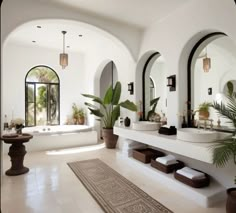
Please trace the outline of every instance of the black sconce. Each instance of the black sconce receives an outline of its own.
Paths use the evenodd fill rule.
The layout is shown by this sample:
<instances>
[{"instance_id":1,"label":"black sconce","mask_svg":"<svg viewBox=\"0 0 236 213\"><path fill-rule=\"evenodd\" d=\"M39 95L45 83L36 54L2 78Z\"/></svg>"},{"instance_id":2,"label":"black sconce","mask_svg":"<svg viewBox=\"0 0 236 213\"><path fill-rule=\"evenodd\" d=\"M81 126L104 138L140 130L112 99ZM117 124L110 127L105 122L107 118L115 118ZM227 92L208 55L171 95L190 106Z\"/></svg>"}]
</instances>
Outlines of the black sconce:
<instances>
[{"instance_id":1,"label":"black sconce","mask_svg":"<svg viewBox=\"0 0 236 213\"><path fill-rule=\"evenodd\" d=\"M128 85L128 90L130 93L131 94L135 93L134 92L134 83L132 82L131 81Z\"/></svg>"},{"instance_id":2,"label":"black sconce","mask_svg":"<svg viewBox=\"0 0 236 213\"><path fill-rule=\"evenodd\" d=\"M167 77L167 86L169 87L169 91L176 91L176 75L172 75L172 76Z\"/></svg>"}]
</instances>

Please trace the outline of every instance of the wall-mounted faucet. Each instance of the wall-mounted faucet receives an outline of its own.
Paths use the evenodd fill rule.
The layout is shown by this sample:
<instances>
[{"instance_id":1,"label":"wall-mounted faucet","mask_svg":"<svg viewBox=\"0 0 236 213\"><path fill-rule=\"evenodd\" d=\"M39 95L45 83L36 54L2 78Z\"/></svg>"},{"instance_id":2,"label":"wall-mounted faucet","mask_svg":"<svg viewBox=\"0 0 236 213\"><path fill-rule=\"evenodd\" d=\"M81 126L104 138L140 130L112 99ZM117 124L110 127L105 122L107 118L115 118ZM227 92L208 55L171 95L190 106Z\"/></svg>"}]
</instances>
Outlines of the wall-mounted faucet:
<instances>
[{"instance_id":1,"label":"wall-mounted faucet","mask_svg":"<svg viewBox=\"0 0 236 213\"><path fill-rule=\"evenodd\" d=\"M200 128L201 126L201 121L203 122L203 126L204 130L207 130L207 127L210 127L210 130L213 130L213 119L203 119L199 120L198 120L197 124L197 128ZM210 124L207 123L207 121L210 121Z\"/></svg>"}]
</instances>

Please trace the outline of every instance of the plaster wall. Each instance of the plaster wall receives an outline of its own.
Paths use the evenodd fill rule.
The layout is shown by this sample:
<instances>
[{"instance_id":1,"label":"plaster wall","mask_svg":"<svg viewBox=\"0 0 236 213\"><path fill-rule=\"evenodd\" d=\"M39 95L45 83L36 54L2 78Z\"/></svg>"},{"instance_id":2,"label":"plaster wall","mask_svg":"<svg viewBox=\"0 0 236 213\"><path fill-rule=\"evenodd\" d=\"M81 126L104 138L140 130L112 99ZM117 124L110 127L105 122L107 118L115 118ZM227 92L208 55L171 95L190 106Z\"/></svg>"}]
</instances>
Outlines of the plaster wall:
<instances>
[{"instance_id":1,"label":"plaster wall","mask_svg":"<svg viewBox=\"0 0 236 213\"><path fill-rule=\"evenodd\" d=\"M236 11L235 1L229 0L222 1L220 0L200 0L198 1L190 1L186 4L161 21L154 23L145 30L139 57L141 58L147 51L154 50L160 52L165 58L167 66L168 64L167 76L176 74L176 91L167 93L168 106L167 107L167 120L169 125L180 126L181 119L176 115L186 109L187 93L187 62L191 49L198 40L210 32L217 31L221 31L225 33L236 43L236 30L234 26L234 21L236 17L235 9Z\"/></svg>"},{"instance_id":2,"label":"plaster wall","mask_svg":"<svg viewBox=\"0 0 236 213\"><path fill-rule=\"evenodd\" d=\"M172 75L176 75L176 91L174 92L167 91L167 99L168 103L167 108L167 119L168 125L174 125L180 128L181 118L176 115L186 109L187 93L187 63L189 55L193 47L200 38L211 32L220 31L226 33L236 44L236 30L234 22L236 18L236 9L235 2L231 0L199 0L197 1L190 1L182 7L177 10L169 16L159 22L154 23L145 31L141 47L139 58L149 51L159 51L165 58L166 64L168 65L167 76ZM202 163L199 161L188 158L182 156L181 159L190 166L208 172L213 177L226 187L232 187L235 174L235 165L232 163L228 164L226 168L220 169L216 169L214 165Z\"/></svg>"},{"instance_id":3,"label":"plaster wall","mask_svg":"<svg viewBox=\"0 0 236 213\"><path fill-rule=\"evenodd\" d=\"M69 66L63 70L59 64L59 52L51 49L28 47L12 43L7 45L4 50L3 59L2 76L4 80L2 82L2 114L8 116L8 122L13 118L25 118L25 77L28 71L35 66L44 65L51 67L58 75L60 80L60 123L63 125L72 114L72 104L76 102L79 106L83 106L83 102L81 98L81 94L86 85L83 73L85 69L84 63L85 59L85 55L81 53L69 53Z\"/></svg>"}]
</instances>

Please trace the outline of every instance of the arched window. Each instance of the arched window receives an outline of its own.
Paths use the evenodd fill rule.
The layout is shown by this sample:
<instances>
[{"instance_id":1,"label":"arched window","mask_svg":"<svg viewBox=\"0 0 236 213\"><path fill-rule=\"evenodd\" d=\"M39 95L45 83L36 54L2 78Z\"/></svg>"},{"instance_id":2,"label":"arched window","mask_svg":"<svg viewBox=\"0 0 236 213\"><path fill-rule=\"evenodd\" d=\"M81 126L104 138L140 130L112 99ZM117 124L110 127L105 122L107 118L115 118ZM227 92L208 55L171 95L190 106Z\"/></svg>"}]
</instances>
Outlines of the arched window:
<instances>
[{"instance_id":1,"label":"arched window","mask_svg":"<svg viewBox=\"0 0 236 213\"><path fill-rule=\"evenodd\" d=\"M45 66L36 66L29 71L26 76L25 81L25 122L26 126L51 125L58 125L60 120L60 101L59 97L60 91L60 85L59 78L55 71L49 67Z\"/></svg>"}]
</instances>

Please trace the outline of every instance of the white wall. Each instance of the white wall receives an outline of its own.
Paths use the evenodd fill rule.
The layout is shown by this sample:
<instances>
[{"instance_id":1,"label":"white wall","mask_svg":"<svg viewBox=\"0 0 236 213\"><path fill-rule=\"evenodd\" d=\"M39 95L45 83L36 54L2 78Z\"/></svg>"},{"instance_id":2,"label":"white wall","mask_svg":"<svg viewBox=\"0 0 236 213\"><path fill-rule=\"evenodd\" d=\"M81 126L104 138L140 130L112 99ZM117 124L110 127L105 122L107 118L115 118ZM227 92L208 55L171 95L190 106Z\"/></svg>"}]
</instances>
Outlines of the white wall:
<instances>
[{"instance_id":1,"label":"white wall","mask_svg":"<svg viewBox=\"0 0 236 213\"><path fill-rule=\"evenodd\" d=\"M2 82L2 115L6 114L8 116L9 120L12 119L12 109L14 112L14 118L18 117L25 118L25 77L28 71L33 67L39 65L46 65L55 70L59 77L60 81L60 123L63 124L66 122L68 116L72 116L72 103L74 102L83 107L83 102L80 95L83 91L86 85L83 73L85 71L84 58L84 54L80 53L69 53L69 66L63 70L59 64L59 52L49 49L23 46L12 43L5 46L3 57L3 61L2 78L4 79Z\"/></svg>"},{"instance_id":2,"label":"white wall","mask_svg":"<svg viewBox=\"0 0 236 213\"><path fill-rule=\"evenodd\" d=\"M161 21L154 23L145 31L140 53L140 59L146 52L155 50L165 56L166 64L168 65L167 76L176 74L176 80L177 86L175 92L168 92L167 95L168 102L167 109L167 121L169 125L180 126L181 119L176 115L186 109L187 93L187 61L191 50L198 40L210 32L219 31L226 33L236 44L236 30L234 20L236 20L236 9L235 2L231 0L195 0L189 2ZM226 169L215 169L215 165L206 164L183 157L183 161L185 161L191 166L204 170L221 182L225 187L233 186L233 182L235 173L235 165L231 164Z\"/></svg>"},{"instance_id":3,"label":"white wall","mask_svg":"<svg viewBox=\"0 0 236 213\"><path fill-rule=\"evenodd\" d=\"M165 56L166 63L168 66L168 76L176 73L177 88L176 92L168 92L168 105L167 116L168 124L178 126L180 125L180 118L176 116L180 111L181 113L186 106L187 96L187 59L192 48L197 41L209 32L216 31L221 31L227 33L236 43L236 30L234 26L234 21L236 17L236 9L234 1L230 0L200 0L196 1L190 1L182 7L177 10L169 16L159 22L153 23L153 25L147 28L144 34L144 38L141 46L140 57L145 53L151 50L156 50Z\"/></svg>"},{"instance_id":4,"label":"white wall","mask_svg":"<svg viewBox=\"0 0 236 213\"><path fill-rule=\"evenodd\" d=\"M114 77L122 82L123 88L121 100L127 99L129 95L126 85L132 80L132 70L134 70L135 65L131 56L124 53L123 49L116 45L110 40L103 38L98 39L101 44L94 49L83 53L67 51L69 56L69 66L63 71L59 64L59 51L57 51L50 49L22 45L12 42L8 42L4 45L3 56L2 78L4 79L2 83L2 115L6 114L9 120L12 119L12 109L14 112L14 118L18 117L25 118L25 77L28 71L33 67L39 65L47 65L56 71L60 79L60 123L64 124L69 116L71 116L72 111L71 107L74 102L80 106L85 108L84 103L87 99L80 94L85 93L99 95L99 89L96 89L94 83L95 75L99 75L99 80L95 82L100 86L100 79L102 70L98 70L101 63L106 59L113 60L116 66L117 71ZM94 117L87 112L87 124L94 126ZM130 113L135 119L135 114L124 110L124 116ZM104 45L109 45L105 50L103 47ZM124 76L124 72L126 77L122 79L120 76Z\"/></svg>"}]
</instances>

